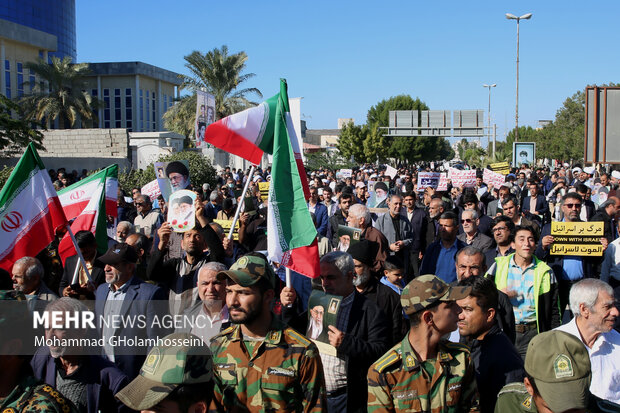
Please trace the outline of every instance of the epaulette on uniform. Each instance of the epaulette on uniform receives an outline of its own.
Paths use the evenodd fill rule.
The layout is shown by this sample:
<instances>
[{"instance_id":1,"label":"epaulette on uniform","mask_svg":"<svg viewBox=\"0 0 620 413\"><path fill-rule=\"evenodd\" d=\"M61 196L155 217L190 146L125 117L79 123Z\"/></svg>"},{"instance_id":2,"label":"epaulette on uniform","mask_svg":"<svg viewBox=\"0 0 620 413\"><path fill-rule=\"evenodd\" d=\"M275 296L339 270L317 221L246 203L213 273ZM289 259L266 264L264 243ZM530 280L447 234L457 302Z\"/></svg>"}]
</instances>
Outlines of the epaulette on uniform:
<instances>
[{"instance_id":1,"label":"epaulette on uniform","mask_svg":"<svg viewBox=\"0 0 620 413\"><path fill-rule=\"evenodd\" d=\"M498 394L498 397L503 394L514 393L524 395L529 395L528 391L527 390L522 382L516 382L514 383L510 383L506 385L502 388Z\"/></svg>"},{"instance_id":2,"label":"epaulette on uniform","mask_svg":"<svg viewBox=\"0 0 620 413\"><path fill-rule=\"evenodd\" d=\"M392 366L401 360L401 355L395 350L391 350L379 359L375 364L375 370L380 373L383 373L388 367Z\"/></svg>"},{"instance_id":3,"label":"epaulette on uniform","mask_svg":"<svg viewBox=\"0 0 620 413\"><path fill-rule=\"evenodd\" d=\"M454 350L467 353L468 355L470 352L470 348L466 345L459 343L449 342L451 341L447 341L443 343L448 350Z\"/></svg>"},{"instance_id":4,"label":"epaulette on uniform","mask_svg":"<svg viewBox=\"0 0 620 413\"><path fill-rule=\"evenodd\" d=\"M217 334L211 338L210 342L212 343L216 341L220 338L229 334L234 330L235 326L236 325L232 325L221 331Z\"/></svg>"},{"instance_id":5,"label":"epaulette on uniform","mask_svg":"<svg viewBox=\"0 0 620 413\"><path fill-rule=\"evenodd\" d=\"M286 328L285 331L286 336L294 341L298 344L303 346L306 347L311 346L312 342L304 336L299 333L293 329L291 328Z\"/></svg>"}]
</instances>

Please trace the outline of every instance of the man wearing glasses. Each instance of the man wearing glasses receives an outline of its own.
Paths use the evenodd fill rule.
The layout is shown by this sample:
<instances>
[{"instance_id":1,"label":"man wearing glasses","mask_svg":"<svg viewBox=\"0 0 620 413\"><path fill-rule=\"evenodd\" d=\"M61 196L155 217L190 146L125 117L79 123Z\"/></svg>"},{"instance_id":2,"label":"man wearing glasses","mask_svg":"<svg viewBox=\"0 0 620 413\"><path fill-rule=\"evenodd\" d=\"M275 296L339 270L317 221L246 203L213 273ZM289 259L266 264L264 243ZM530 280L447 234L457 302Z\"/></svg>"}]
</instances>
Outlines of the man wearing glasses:
<instances>
[{"instance_id":1,"label":"man wearing glasses","mask_svg":"<svg viewBox=\"0 0 620 413\"><path fill-rule=\"evenodd\" d=\"M558 278L559 288L559 296L560 312L563 313L569 302L569 293L572 285L584 278L598 277L597 266L601 261L603 257L588 257L565 255L550 255L551 246L553 245L554 239L551 233L551 224L549 223L543 227L540 241L537 247L535 254L538 258L547 262L551 267ZM570 222L581 222L580 215L583 204L583 199L577 192L569 192L562 199L562 205L561 207L564 217L563 221ZM601 242L603 249L607 248L608 242L606 238L601 238Z\"/></svg>"},{"instance_id":2,"label":"man wearing glasses","mask_svg":"<svg viewBox=\"0 0 620 413\"><path fill-rule=\"evenodd\" d=\"M511 244L514 240L514 233L515 225L510 218L501 215L494 218L492 226L493 236L496 246L496 247L485 252L485 261L488 269L490 268L495 261L495 257L506 256L515 251Z\"/></svg>"},{"instance_id":3,"label":"man wearing glasses","mask_svg":"<svg viewBox=\"0 0 620 413\"><path fill-rule=\"evenodd\" d=\"M136 195L134 202L138 213L134 221L134 225L136 233L140 233L145 235L149 238L152 238L156 230L163 223L163 217L158 209L152 209L152 205L149 197L145 195Z\"/></svg>"}]
</instances>

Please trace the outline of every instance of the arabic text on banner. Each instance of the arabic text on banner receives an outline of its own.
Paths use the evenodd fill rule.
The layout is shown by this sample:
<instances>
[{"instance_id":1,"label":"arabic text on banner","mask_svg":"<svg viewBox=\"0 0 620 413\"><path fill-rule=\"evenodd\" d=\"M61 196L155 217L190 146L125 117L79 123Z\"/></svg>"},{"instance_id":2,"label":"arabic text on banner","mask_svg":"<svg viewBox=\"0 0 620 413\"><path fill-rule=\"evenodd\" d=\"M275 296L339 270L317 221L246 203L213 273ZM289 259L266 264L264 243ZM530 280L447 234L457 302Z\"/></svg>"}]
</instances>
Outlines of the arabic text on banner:
<instances>
[{"instance_id":1,"label":"arabic text on banner","mask_svg":"<svg viewBox=\"0 0 620 413\"><path fill-rule=\"evenodd\" d=\"M423 191L426 187L437 188L440 180L440 173L436 172L420 172L418 175L418 191Z\"/></svg>"},{"instance_id":2,"label":"arabic text on banner","mask_svg":"<svg viewBox=\"0 0 620 413\"><path fill-rule=\"evenodd\" d=\"M498 163L494 163L489 165L490 169L494 172L501 173L499 174L506 175L510 173L510 166L508 162L500 162Z\"/></svg>"},{"instance_id":3,"label":"arabic text on banner","mask_svg":"<svg viewBox=\"0 0 620 413\"><path fill-rule=\"evenodd\" d=\"M505 176L497 172L492 171L486 168L485 168L483 172L483 181L488 185L493 185L494 188L499 188L505 181Z\"/></svg>"},{"instance_id":4,"label":"arabic text on banner","mask_svg":"<svg viewBox=\"0 0 620 413\"><path fill-rule=\"evenodd\" d=\"M225 234L228 234L230 230L231 225L233 221L231 220L218 220L217 219L213 220L214 223L218 223L223 229ZM239 221L237 221L235 227L233 231L233 240L238 241Z\"/></svg>"},{"instance_id":5,"label":"arabic text on banner","mask_svg":"<svg viewBox=\"0 0 620 413\"><path fill-rule=\"evenodd\" d=\"M550 251L551 255L595 256L601 256L603 253L603 248L600 240L604 234L604 222L551 222L551 234L554 240Z\"/></svg>"},{"instance_id":6,"label":"arabic text on banner","mask_svg":"<svg viewBox=\"0 0 620 413\"><path fill-rule=\"evenodd\" d=\"M449 173L448 179L452 180L452 185L456 187L474 187L476 183L476 170L459 170L454 168L450 168Z\"/></svg>"}]
</instances>

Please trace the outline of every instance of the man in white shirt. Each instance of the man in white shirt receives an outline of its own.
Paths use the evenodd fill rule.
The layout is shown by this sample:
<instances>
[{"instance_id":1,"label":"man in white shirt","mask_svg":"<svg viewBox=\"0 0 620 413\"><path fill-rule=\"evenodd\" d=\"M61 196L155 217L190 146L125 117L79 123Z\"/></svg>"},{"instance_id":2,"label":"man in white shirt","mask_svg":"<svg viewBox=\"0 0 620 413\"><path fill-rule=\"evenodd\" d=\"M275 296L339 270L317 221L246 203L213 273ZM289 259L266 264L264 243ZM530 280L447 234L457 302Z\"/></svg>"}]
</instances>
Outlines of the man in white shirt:
<instances>
[{"instance_id":1,"label":"man in white shirt","mask_svg":"<svg viewBox=\"0 0 620 413\"><path fill-rule=\"evenodd\" d=\"M609 244L608 248L604 251L604 258L601 269L600 279L611 285L613 289L620 286L620 238L617 238ZM620 220L615 223L620 224ZM620 229L620 225L616 226Z\"/></svg>"},{"instance_id":2,"label":"man in white shirt","mask_svg":"<svg viewBox=\"0 0 620 413\"><path fill-rule=\"evenodd\" d=\"M570 322L556 329L572 334L581 339L589 353L592 369L592 379L590 390L596 397L620 404L620 333L612 329L620 313L615 305L613 289L606 283L597 279L585 279L572 286L569 297L571 310L575 316Z\"/></svg>"}]
</instances>

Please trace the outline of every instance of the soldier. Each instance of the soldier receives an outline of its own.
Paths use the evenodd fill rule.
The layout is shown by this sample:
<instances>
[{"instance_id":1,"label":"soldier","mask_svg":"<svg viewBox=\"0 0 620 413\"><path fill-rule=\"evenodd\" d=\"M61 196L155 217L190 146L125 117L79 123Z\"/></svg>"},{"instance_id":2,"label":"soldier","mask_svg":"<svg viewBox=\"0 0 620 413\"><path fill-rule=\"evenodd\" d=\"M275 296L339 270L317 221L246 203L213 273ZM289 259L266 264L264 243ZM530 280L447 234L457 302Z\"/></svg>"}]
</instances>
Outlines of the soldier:
<instances>
[{"instance_id":1,"label":"soldier","mask_svg":"<svg viewBox=\"0 0 620 413\"><path fill-rule=\"evenodd\" d=\"M26 297L22 292L14 291L0 291L0 302L2 306L0 313L0 330L4 332L0 337L0 365L2 369L2 380L0 384L0 412L12 413L21 412L78 413L76 407L54 388L48 385L40 383L34 376L26 355L32 349L28 342L34 339L25 332L27 326L32 326L32 321L26 305ZM16 301L22 301L22 306Z\"/></svg>"},{"instance_id":2,"label":"soldier","mask_svg":"<svg viewBox=\"0 0 620 413\"><path fill-rule=\"evenodd\" d=\"M510 413L533 412L549 413L558 412L586 412L587 407L593 407L593 400L588 389L591 382L591 368L588 352L585 347L579 339L567 333L560 331L551 331L538 334L529 343L525 363L526 376L523 381L508 384L500 391L495 409L495 413Z\"/></svg>"},{"instance_id":3,"label":"soldier","mask_svg":"<svg viewBox=\"0 0 620 413\"><path fill-rule=\"evenodd\" d=\"M227 279L226 301L229 311L229 319L235 324L214 337L211 344L216 372L222 387L216 390L216 398L220 400L226 410L238 409L251 412L268 411L302 411L307 412L322 411L325 405L325 388L322 365L316 346L302 335L278 321L270 311L275 294L275 274L262 255L244 255L227 271L220 272L218 276Z\"/></svg>"},{"instance_id":4,"label":"soldier","mask_svg":"<svg viewBox=\"0 0 620 413\"><path fill-rule=\"evenodd\" d=\"M200 338L188 333L175 333L162 338L161 344L151 349L140 371L140 375L115 395L123 404L132 409L144 412L186 412L203 413L208 411L210 405L213 401L214 380L213 375L213 364L209 349Z\"/></svg>"},{"instance_id":5,"label":"soldier","mask_svg":"<svg viewBox=\"0 0 620 413\"><path fill-rule=\"evenodd\" d=\"M410 330L407 336L370 367L368 374L368 412L378 411L447 412L467 411L476 404L476 390L474 374L467 346L441 340L444 336L457 328L458 315L461 311L454 301L467 297L471 291L471 287L450 286L434 275L423 275L411 281L404 289L401 296L401 304L410 321Z\"/></svg>"}]
</instances>

